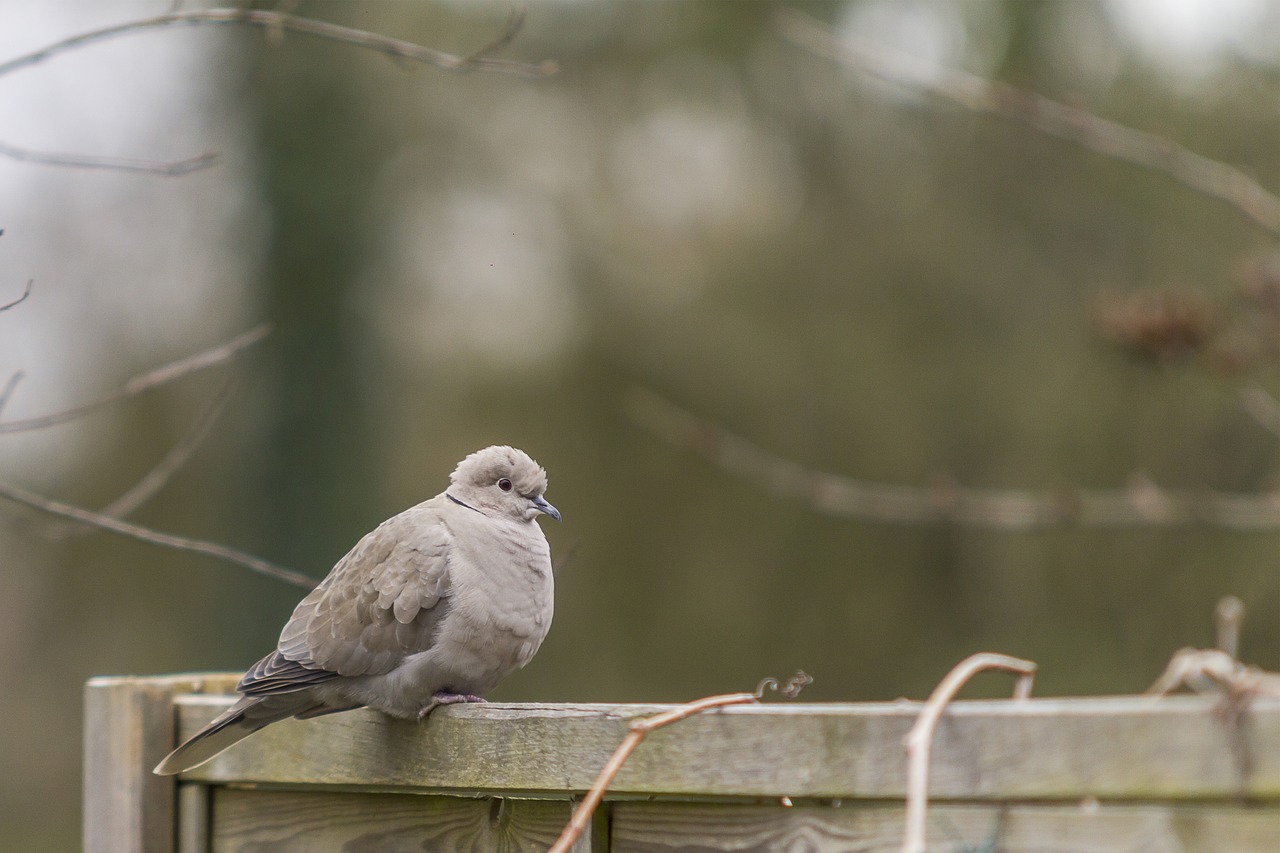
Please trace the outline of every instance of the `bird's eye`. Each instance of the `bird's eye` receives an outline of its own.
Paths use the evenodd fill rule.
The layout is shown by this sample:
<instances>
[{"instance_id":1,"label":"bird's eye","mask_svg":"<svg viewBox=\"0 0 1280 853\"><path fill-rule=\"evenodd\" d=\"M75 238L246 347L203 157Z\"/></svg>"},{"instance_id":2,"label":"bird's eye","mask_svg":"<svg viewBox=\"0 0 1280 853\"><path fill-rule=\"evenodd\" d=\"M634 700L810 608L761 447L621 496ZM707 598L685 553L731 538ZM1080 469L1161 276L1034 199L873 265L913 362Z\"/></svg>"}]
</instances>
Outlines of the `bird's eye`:
<instances>
[{"instance_id":1,"label":"bird's eye","mask_svg":"<svg viewBox=\"0 0 1280 853\"><path fill-rule=\"evenodd\" d=\"M512 484L511 480L506 478L501 478L497 483L498 487L505 492L512 490Z\"/></svg>"}]
</instances>

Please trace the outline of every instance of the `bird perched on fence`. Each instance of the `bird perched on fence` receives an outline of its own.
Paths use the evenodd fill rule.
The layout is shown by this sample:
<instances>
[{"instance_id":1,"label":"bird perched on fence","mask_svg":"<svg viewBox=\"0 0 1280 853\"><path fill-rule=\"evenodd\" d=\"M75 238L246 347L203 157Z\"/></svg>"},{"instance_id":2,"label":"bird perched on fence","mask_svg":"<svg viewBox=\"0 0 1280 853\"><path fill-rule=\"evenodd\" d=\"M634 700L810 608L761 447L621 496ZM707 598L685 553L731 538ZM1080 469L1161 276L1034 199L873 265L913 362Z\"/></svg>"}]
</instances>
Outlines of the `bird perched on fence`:
<instances>
[{"instance_id":1,"label":"bird perched on fence","mask_svg":"<svg viewBox=\"0 0 1280 853\"><path fill-rule=\"evenodd\" d=\"M239 701L171 753L154 770L167 776L198 766L262 727L289 717L306 718L367 706L399 718L424 719L437 705L477 701L507 675L525 665L535 655L549 628L553 613L553 580L549 546L535 518L542 513L559 520L560 514L545 498L546 472L524 452L508 446L490 446L459 462L446 491L389 519L363 538L297 606L282 632L276 650L255 664L238 683Z\"/></svg>"}]
</instances>

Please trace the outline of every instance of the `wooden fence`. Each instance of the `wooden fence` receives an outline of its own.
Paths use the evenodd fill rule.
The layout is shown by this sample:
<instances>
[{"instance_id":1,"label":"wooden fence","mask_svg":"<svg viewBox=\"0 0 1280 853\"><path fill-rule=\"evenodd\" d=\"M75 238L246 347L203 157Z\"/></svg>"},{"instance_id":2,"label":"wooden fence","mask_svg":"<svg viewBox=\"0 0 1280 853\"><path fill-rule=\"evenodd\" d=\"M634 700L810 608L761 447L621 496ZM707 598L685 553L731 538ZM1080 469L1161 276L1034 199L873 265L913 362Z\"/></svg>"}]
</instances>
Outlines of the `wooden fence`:
<instances>
[{"instance_id":1,"label":"wooden fence","mask_svg":"<svg viewBox=\"0 0 1280 853\"><path fill-rule=\"evenodd\" d=\"M150 769L175 745L230 704L234 675L93 679L86 688L84 838L89 853L269 851L544 851L556 838L574 806L626 733L628 722L670 706L577 704L493 704L442 707L422 726L365 710L270 726L203 766L173 779L153 776ZM1186 696L964 701L951 704L937 731L931 766L928 850L952 853L1162 853L1280 851L1280 701L1257 701L1242 715L1222 714L1213 699ZM903 738L920 710L920 703L813 704L771 702L710 711L654 732L621 768L577 853L652 851L896 851L901 843L906 770Z\"/></svg>"}]
</instances>

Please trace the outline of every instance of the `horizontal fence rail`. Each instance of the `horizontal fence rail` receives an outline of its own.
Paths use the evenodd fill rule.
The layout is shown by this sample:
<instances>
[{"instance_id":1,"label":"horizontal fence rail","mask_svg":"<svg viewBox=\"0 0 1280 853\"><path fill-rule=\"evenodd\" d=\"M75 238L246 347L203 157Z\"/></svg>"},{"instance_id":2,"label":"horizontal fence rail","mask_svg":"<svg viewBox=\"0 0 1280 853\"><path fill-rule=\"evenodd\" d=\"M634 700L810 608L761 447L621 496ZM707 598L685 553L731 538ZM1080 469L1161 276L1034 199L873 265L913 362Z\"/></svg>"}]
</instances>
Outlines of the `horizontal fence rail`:
<instances>
[{"instance_id":1,"label":"horizontal fence rail","mask_svg":"<svg viewBox=\"0 0 1280 853\"><path fill-rule=\"evenodd\" d=\"M93 679L86 689L85 850L93 851L545 850L557 838L572 809L636 720L672 706L592 704L484 704L441 707L422 725L363 710L271 726L176 779L151 776L150 769L172 748L230 705L234 675ZM1184 696L962 701L950 704L936 731L930 770L929 849L944 851L1280 851L1280 701L1266 700L1224 710L1214 698ZM653 732L620 770L577 851L716 850L895 851L901 843L907 762L903 739L921 710L921 702L888 703L770 703L720 708Z\"/></svg>"}]
</instances>

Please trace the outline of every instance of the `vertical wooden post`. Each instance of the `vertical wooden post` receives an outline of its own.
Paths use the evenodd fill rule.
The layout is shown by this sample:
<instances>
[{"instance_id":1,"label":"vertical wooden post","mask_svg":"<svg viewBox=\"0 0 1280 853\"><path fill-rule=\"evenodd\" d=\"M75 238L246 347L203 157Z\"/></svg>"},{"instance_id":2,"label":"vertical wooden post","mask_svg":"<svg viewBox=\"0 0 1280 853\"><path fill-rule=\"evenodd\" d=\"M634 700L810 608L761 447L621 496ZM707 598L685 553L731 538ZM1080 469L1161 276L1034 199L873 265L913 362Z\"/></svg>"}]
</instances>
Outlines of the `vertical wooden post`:
<instances>
[{"instance_id":1,"label":"vertical wooden post","mask_svg":"<svg viewBox=\"0 0 1280 853\"><path fill-rule=\"evenodd\" d=\"M175 717L172 700L175 693L200 691L204 685L200 677L190 675L160 678L105 677L92 679L86 684L84 752L83 851L93 853L175 853L175 779L156 776L150 771L174 745Z\"/></svg>"},{"instance_id":2,"label":"vertical wooden post","mask_svg":"<svg viewBox=\"0 0 1280 853\"><path fill-rule=\"evenodd\" d=\"M571 849L571 853L608 853L610 848L609 827L611 816L611 803L606 801L601 803L592 816L590 825ZM579 798L573 798L575 806Z\"/></svg>"},{"instance_id":3,"label":"vertical wooden post","mask_svg":"<svg viewBox=\"0 0 1280 853\"><path fill-rule=\"evenodd\" d=\"M210 826L210 787L204 784L192 782L179 783L177 794L177 853L209 853L211 844L209 836Z\"/></svg>"}]
</instances>

